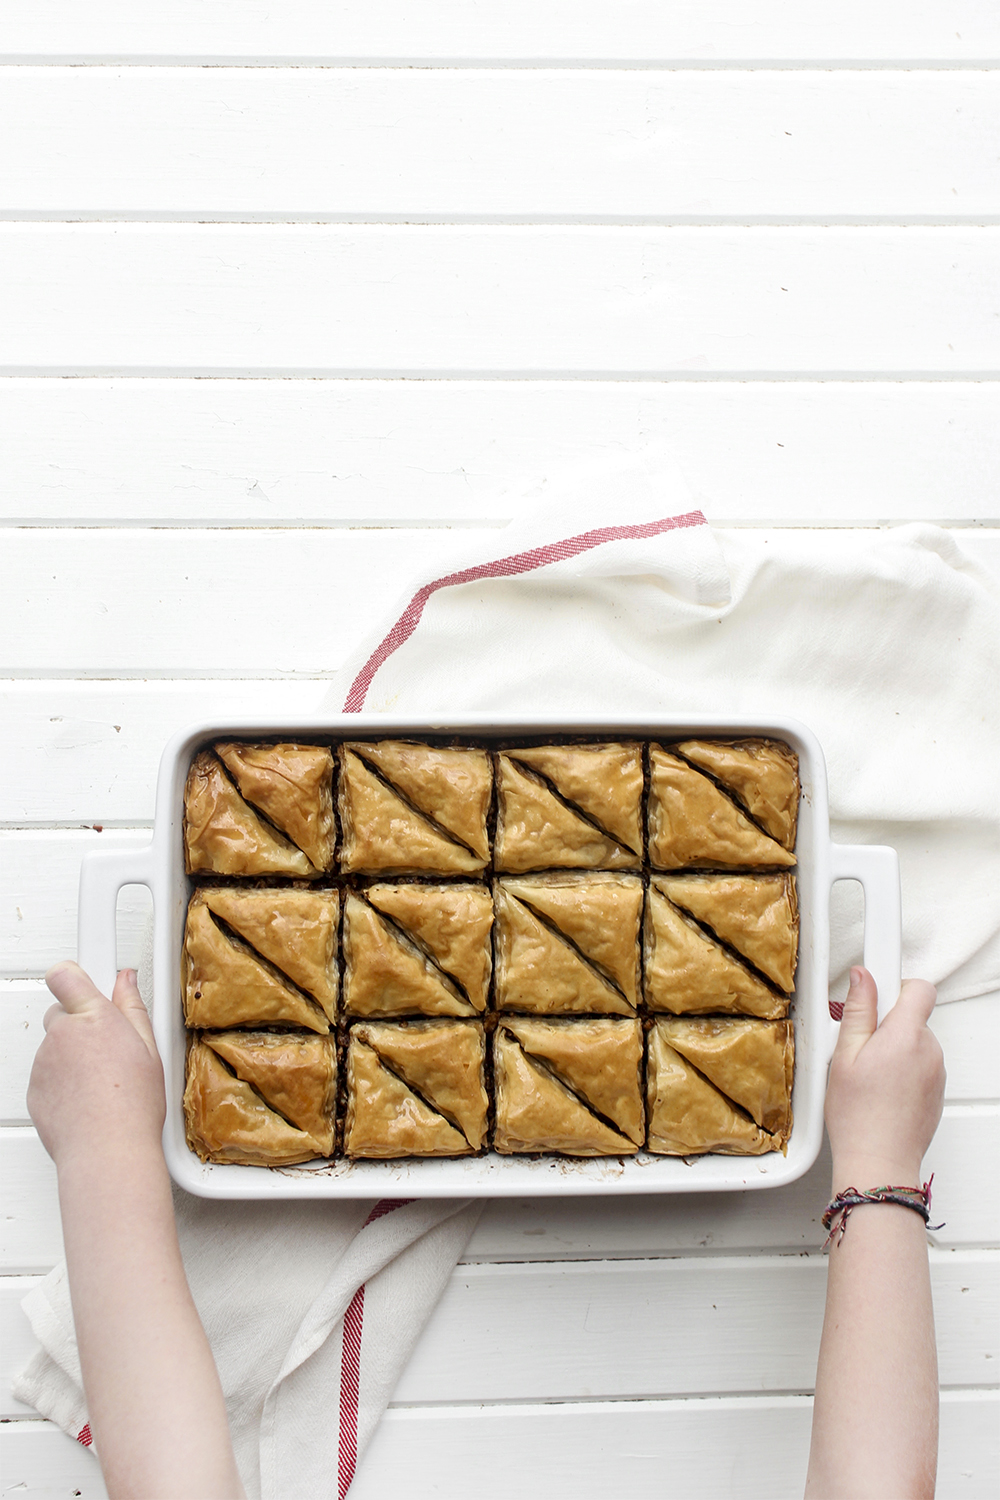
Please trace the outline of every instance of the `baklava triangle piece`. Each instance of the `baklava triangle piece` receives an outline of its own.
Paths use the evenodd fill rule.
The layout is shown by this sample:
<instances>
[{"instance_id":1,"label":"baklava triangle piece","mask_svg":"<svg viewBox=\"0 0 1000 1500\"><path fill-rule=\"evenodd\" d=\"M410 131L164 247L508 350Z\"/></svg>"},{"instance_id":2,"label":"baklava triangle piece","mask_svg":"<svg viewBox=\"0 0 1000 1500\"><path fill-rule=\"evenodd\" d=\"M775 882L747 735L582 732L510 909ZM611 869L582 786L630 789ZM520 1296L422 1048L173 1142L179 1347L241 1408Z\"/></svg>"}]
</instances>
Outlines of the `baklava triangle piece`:
<instances>
[{"instance_id":1,"label":"baklava triangle piece","mask_svg":"<svg viewBox=\"0 0 1000 1500\"><path fill-rule=\"evenodd\" d=\"M426 948L436 964L460 986L477 1012L485 1010L491 967L491 931L493 920L493 903L489 890L484 885L462 884L436 885L409 883L371 885L364 894L370 904L389 917Z\"/></svg>"},{"instance_id":2,"label":"baklava triangle piece","mask_svg":"<svg viewBox=\"0 0 1000 1500\"><path fill-rule=\"evenodd\" d=\"M354 1027L352 1034L374 1050L382 1064L396 1074L417 1094L461 1131L473 1150L479 1150L486 1132L488 1100L484 1085L485 1043L482 1025L451 1021L424 1020L400 1024L376 1023Z\"/></svg>"},{"instance_id":3,"label":"baklava triangle piece","mask_svg":"<svg viewBox=\"0 0 1000 1500\"><path fill-rule=\"evenodd\" d=\"M748 739L734 742L691 740L679 743L676 748L687 759L714 776L727 787L765 831L790 851L795 845L799 795L798 759L788 746L778 741L763 739Z\"/></svg>"},{"instance_id":4,"label":"baklava triangle piece","mask_svg":"<svg viewBox=\"0 0 1000 1500\"><path fill-rule=\"evenodd\" d=\"M239 1025L291 1024L322 1033L329 1032L329 1019L320 1006L311 1002L270 970L266 963L227 937L215 923L202 894L198 892L189 905L182 962L185 1020L188 1026L199 1028L223 1028Z\"/></svg>"},{"instance_id":5,"label":"baklava triangle piece","mask_svg":"<svg viewBox=\"0 0 1000 1500\"><path fill-rule=\"evenodd\" d=\"M334 1129L333 1119L336 1087L336 1052L333 1038L264 1032L237 1032L205 1035L202 1040L233 1069L237 1077L258 1091L270 1108L310 1136L320 1157L332 1154Z\"/></svg>"},{"instance_id":6,"label":"baklava triangle piece","mask_svg":"<svg viewBox=\"0 0 1000 1500\"><path fill-rule=\"evenodd\" d=\"M652 866L661 869L692 867L743 866L756 868L770 866L788 867L795 864L795 856L760 830L710 778L655 744L650 751L651 779L649 803L649 856Z\"/></svg>"},{"instance_id":7,"label":"baklava triangle piece","mask_svg":"<svg viewBox=\"0 0 1000 1500\"><path fill-rule=\"evenodd\" d=\"M645 956L645 999L651 1010L679 1014L716 1011L751 1015L772 1019L787 1014L789 1000L772 992L768 986L674 906L663 892L661 880L653 880L648 890L644 934Z\"/></svg>"},{"instance_id":8,"label":"baklava triangle piece","mask_svg":"<svg viewBox=\"0 0 1000 1500\"><path fill-rule=\"evenodd\" d=\"M638 868L641 857L605 834L562 802L543 782L522 769L507 754L499 754L498 809L494 858L497 869L515 873L556 867L594 869Z\"/></svg>"},{"instance_id":9,"label":"baklava triangle piece","mask_svg":"<svg viewBox=\"0 0 1000 1500\"><path fill-rule=\"evenodd\" d=\"M332 798L333 759L329 747L294 744L252 744L221 742L214 747L245 799L259 809L301 849L317 871L324 871L332 865L335 837Z\"/></svg>"},{"instance_id":10,"label":"baklava triangle piece","mask_svg":"<svg viewBox=\"0 0 1000 1500\"><path fill-rule=\"evenodd\" d=\"M794 1056L793 1028L787 1020L771 1022L738 1018L678 1019L657 1022L661 1037L727 1097L743 1107L763 1130L778 1137L781 1145L787 1140L791 1125L791 1091Z\"/></svg>"},{"instance_id":11,"label":"baklava triangle piece","mask_svg":"<svg viewBox=\"0 0 1000 1500\"><path fill-rule=\"evenodd\" d=\"M402 933L358 896L349 893L346 899L343 944L345 961L344 1008L348 1014L378 1016L433 1015L466 1016L475 1014L475 1008L448 978Z\"/></svg>"},{"instance_id":12,"label":"baklava triangle piece","mask_svg":"<svg viewBox=\"0 0 1000 1500\"><path fill-rule=\"evenodd\" d=\"M486 824L492 790L492 773L487 751L474 748L441 748L401 741L382 741L374 743L359 742L349 745L350 749L379 771L409 802L479 857L480 868L489 860L489 843Z\"/></svg>"},{"instance_id":13,"label":"baklava triangle piece","mask_svg":"<svg viewBox=\"0 0 1000 1500\"><path fill-rule=\"evenodd\" d=\"M203 1161L266 1166L290 1165L311 1160L319 1154L310 1134L293 1126L266 1105L258 1093L247 1083L233 1075L211 1048L195 1040L188 1051L187 1079L183 1103L188 1145Z\"/></svg>"},{"instance_id":14,"label":"baklava triangle piece","mask_svg":"<svg viewBox=\"0 0 1000 1500\"><path fill-rule=\"evenodd\" d=\"M614 839L637 855L642 853L641 807L643 786L642 751L638 743L544 746L515 749L509 752L512 758L531 767L552 783L563 798L579 807L589 818Z\"/></svg>"},{"instance_id":15,"label":"baklava triangle piece","mask_svg":"<svg viewBox=\"0 0 1000 1500\"><path fill-rule=\"evenodd\" d=\"M493 1048L496 1102L495 1150L503 1155L552 1151L572 1156L596 1156L633 1154L637 1148L633 1142L607 1125L581 1103L571 1091L547 1070L529 1059L514 1036L501 1023L494 1035Z\"/></svg>"},{"instance_id":16,"label":"baklava triangle piece","mask_svg":"<svg viewBox=\"0 0 1000 1500\"><path fill-rule=\"evenodd\" d=\"M634 1006L638 1000L639 940L643 900L642 882L635 876L604 872L581 874L570 873L506 878L500 883L503 889L548 923L553 924Z\"/></svg>"},{"instance_id":17,"label":"baklava triangle piece","mask_svg":"<svg viewBox=\"0 0 1000 1500\"><path fill-rule=\"evenodd\" d=\"M317 872L307 857L295 844L273 829L245 802L216 757L209 752L202 752L195 757L188 775L185 791L185 861L187 874L205 872L228 875L260 875L269 874L314 876Z\"/></svg>"},{"instance_id":18,"label":"baklava triangle piece","mask_svg":"<svg viewBox=\"0 0 1000 1500\"><path fill-rule=\"evenodd\" d=\"M439 1114L427 1106L404 1082L382 1066L376 1053L353 1036L348 1053L348 1101L345 1125L344 1150L348 1157L385 1158L412 1156L453 1156L470 1154L471 1149L464 1135Z\"/></svg>"},{"instance_id":19,"label":"baklava triangle piece","mask_svg":"<svg viewBox=\"0 0 1000 1500\"><path fill-rule=\"evenodd\" d=\"M249 945L320 1003L329 1020L335 1020L338 982L337 961L337 930L339 914L339 894L334 891L302 891L277 887L267 890L246 890L216 886L202 891L202 900L216 916L222 919Z\"/></svg>"},{"instance_id":20,"label":"baklava triangle piece","mask_svg":"<svg viewBox=\"0 0 1000 1500\"><path fill-rule=\"evenodd\" d=\"M445 836L380 778L356 755L342 746L339 806L343 834L342 867L346 872L378 874L391 873L403 874L429 872L463 874L479 873L487 859Z\"/></svg>"},{"instance_id":21,"label":"baklava triangle piece","mask_svg":"<svg viewBox=\"0 0 1000 1500\"><path fill-rule=\"evenodd\" d=\"M606 1013L631 1016L635 1010L623 994L579 954L569 941L543 922L506 887L506 882L496 883L496 1001L498 1008L542 1013L563 1012Z\"/></svg>"},{"instance_id":22,"label":"baklava triangle piece","mask_svg":"<svg viewBox=\"0 0 1000 1500\"><path fill-rule=\"evenodd\" d=\"M654 1153L686 1156L708 1152L742 1155L758 1155L780 1148L779 1142L762 1130L688 1063L667 1041L658 1021L648 1036L647 1099L649 1120L648 1149Z\"/></svg>"},{"instance_id":23,"label":"baklava triangle piece","mask_svg":"<svg viewBox=\"0 0 1000 1500\"><path fill-rule=\"evenodd\" d=\"M790 993L793 988L798 946L798 909L794 875L786 874L770 875L720 875L664 877L657 880L657 887L677 906L711 929L724 942L736 950L784 991Z\"/></svg>"},{"instance_id":24,"label":"baklava triangle piece","mask_svg":"<svg viewBox=\"0 0 1000 1500\"><path fill-rule=\"evenodd\" d=\"M642 1035L639 1021L609 1018L554 1021L507 1017L501 1023L515 1036L530 1059L542 1062L572 1091L638 1146L642 1146L645 1132L641 1074L643 1057Z\"/></svg>"}]
</instances>

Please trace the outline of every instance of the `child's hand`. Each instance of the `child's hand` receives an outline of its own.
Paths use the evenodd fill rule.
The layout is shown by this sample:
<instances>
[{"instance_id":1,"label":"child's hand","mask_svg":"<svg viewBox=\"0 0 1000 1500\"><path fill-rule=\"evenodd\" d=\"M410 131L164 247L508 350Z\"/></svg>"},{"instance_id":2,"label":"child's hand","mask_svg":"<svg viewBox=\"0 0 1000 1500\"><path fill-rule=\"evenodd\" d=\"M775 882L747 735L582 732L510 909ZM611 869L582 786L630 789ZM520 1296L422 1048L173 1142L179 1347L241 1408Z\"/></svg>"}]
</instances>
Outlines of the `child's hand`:
<instances>
[{"instance_id":1,"label":"child's hand","mask_svg":"<svg viewBox=\"0 0 1000 1500\"><path fill-rule=\"evenodd\" d=\"M918 1186L921 1163L941 1118L945 1079L942 1049L927 1024L937 996L934 987L922 979L904 981L897 1002L876 1030L877 996L875 981L866 969L851 969L851 984L845 1004L838 1043L831 1063L825 1113L833 1157L834 1193L853 1185L863 1192L882 1185Z\"/></svg>"},{"instance_id":2,"label":"child's hand","mask_svg":"<svg viewBox=\"0 0 1000 1500\"><path fill-rule=\"evenodd\" d=\"M133 970L122 971L118 976L110 1003L77 964L63 961L49 970L45 980L58 1001L43 1017L46 1035L35 1057L27 1095L28 1109L44 1146L58 1166L63 1166L80 1151L93 1158L153 1145L158 1149L165 1113L163 1074L149 1019L138 990Z\"/></svg>"}]
</instances>

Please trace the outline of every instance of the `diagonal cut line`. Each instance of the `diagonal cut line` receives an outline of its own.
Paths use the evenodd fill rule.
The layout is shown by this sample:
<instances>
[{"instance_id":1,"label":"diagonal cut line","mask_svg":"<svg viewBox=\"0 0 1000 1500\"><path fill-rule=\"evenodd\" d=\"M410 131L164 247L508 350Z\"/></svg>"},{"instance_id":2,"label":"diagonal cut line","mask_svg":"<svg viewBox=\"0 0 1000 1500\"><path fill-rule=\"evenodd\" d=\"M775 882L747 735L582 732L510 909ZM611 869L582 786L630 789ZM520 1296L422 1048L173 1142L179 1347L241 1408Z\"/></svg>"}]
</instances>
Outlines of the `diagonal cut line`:
<instances>
[{"instance_id":1,"label":"diagonal cut line","mask_svg":"<svg viewBox=\"0 0 1000 1500\"><path fill-rule=\"evenodd\" d=\"M731 960L761 982L775 997L786 1001L790 999L790 994L785 992L753 964L751 960L738 949L724 940L705 922L698 918L679 903L666 895L656 886L657 894L671 905L675 911L709 941L722 951Z\"/></svg>"},{"instance_id":2,"label":"diagonal cut line","mask_svg":"<svg viewBox=\"0 0 1000 1500\"><path fill-rule=\"evenodd\" d=\"M368 899L364 891L353 892L389 931L392 938L406 951L411 949L431 967L435 976L446 990L468 1006L470 1015L480 1015L460 981L446 971L418 936L385 913L373 902Z\"/></svg>"},{"instance_id":3,"label":"diagonal cut line","mask_svg":"<svg viewBox=\"0 0 1000 1500\"><path fill-rule=\"evenodd\" d=\"M235 1078L246 1086L257 1096L270 1112L274 1114L291 1128L304 1135L315 1144L314 1139L310 1133L280 1110L275 1104L270 1101L255 1082L242 1076L232 1064L212 1047L211 1041L203 1036L204 1044L210 1047L220 1064Z\"/></svg>"},{"instance_id":4,"label":"diagonal cut line","mask_svg":"<svg viewBox=\"0 0 1000 1500\"><path fill-rule=\"evenodd\" d=\"M619 839L563 793L555 782L533 766L519 760L516 751L503 751L509 760L515 761L518 769L539 784L553 796L563 807L620 849L641 859L641 853Z\"/></svg>"},{"instance_id":5,"label":"diagonal cut line","mask_svg":"<svg viewBox=\"0 0 1000 1500\"><path fill-rule=\"evenodd\" d=\"M357 748L355 741L344 748L357 756L369 772L416 816L425 822L445 840L473 855L478 861L481 857L475 850L423 809L419 808L400 788L395 785L383 771L364 756L363 749Z\"/></svg>"},{"instance_id":6,"label":"diagonal cut line","mask_svg":"<svg viewBox=\"0 0 1000 1500\"><path fill-rule=\"evenodd\" d=\"M766 838L783 849L786 848L760 822L732 789L711 772L691 761L673 743L667 747L670 753L692 770L712 783L716 788L735 808L745 818ZM782 866L777 868L785 869L789 867Z\"/></svg>"},{"instance_id":7,"label":"diagonal cut line","mask_svg":"<svg viewBox=\"0 0 1000 1500\"><path fill-rule=\"evenodd\" d=\"M239 797L270 830L278 835L292 848L303 854L312 870L316 868L309 857L295 842L286 831L273 821L271 817L247 796L243 792L235 778L230 772L224 761L213 751L213 755L225 778L233 788Z\"/></svg>"},{"instance_id":8,"label":"diagonal cut line","mask_svg":"<svg viewBox=\"0 0 1000 1500\"><path fill-rule=\"evenodd\" d=\"M311 1010L328 1022L329 1018L317 1000L298 985L274 963L263 955L223 918L219 916L206 905L212 921L229 943L259 964L271 978L291 991L305 1002Z\"/></svg>"},{"instance_id":9,"label":"diagonal cut line","mask_svg":"<svg viewBox=\"0 0 1000 1500\"><path fill-rule=\"evenodd\" d=\"M419 1099L431 1113L435 1114L451 1125L465 1140L467 1145L472 1148L465 1131L458 1121L446 1110L431 1100L404 1075L398 1064L394 1065L386 1060L375 1043L368 1040L359 1039L360 1043L368 1047L375 1055L380 1066Z\"/></svg>"},{"instance_id":10,"label":"diagonal cut line","mask_svg":"<svg viewBox=\"0 0 1000 1500\"><path fill-rule=\"evenodd\" d=\"M596 961L588 957L578 945L556 925L553 920L532 905L529 898L520 895L504 885L504 891L507 897L526 907L537 922L561 942L571 949L575 956L626 1004L634 1015L636 1008L619 986Z\"/></svg>"},{"instance_id":11,"label":"diagonal cut line","mask_svg":"<svg viewBox=\"0 0 1000 1500\"><path fill-rule=\"evenodd\" d=\"M547 1061L530 1050L507 1026L502 1026L503 1034L516 1045L529 1063L559 1085L594 1118L620 1138L630 1147L637 1144L628 1137L617 1123L600 1113L588 1098L568 1081Z\"/></svg>"},{"instance_id":12,"label":"diagonal cut line","mask_svg":"<svg viewBox=\"0 0 1000 1500\"><path fill-rule=\"evenodd\" d=\"M774 1132L768 1132L746 1109L733 1099L717 1084L697 1067L673 1041L668 1040L668 1045L683 1059L696 1075L728 1104L736 1114L753 1125L765 1135L772 1135Z\"/></svg>"}]
</instances>

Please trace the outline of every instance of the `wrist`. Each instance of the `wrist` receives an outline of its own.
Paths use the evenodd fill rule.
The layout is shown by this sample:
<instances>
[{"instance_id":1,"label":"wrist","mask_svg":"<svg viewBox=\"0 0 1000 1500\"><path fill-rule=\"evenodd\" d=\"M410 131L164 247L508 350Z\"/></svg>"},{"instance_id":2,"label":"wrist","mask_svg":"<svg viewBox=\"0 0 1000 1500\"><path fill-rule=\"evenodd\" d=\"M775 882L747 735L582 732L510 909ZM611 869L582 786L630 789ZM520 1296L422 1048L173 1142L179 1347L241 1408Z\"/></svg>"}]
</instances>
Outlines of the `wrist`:
<instances>
[{"instance_id":1,"label":"wrist","mask_svg":"<svg viewBox=\"0 0 1000 1500\"><path fill-rule=\"evenodd\" d=\"M88 1179L112 1177L125 1182L147 1179L167 1170L159 1130L123 1135L116 1134L94 1139L76 1138L53 1155L59 1179L65 1176Z\"/></svg>"},{"instance_id":2,"label":"wrist","mask_svg":"<svg viewBox=\"0 0 1000 1500\"><path fill-rule=\"evenodd\" d=\"M894 1154L875 1152L855 1152L834 1155L832 1166L832 1196L852 1186L863 1192L887 1185L914 1187L922 1186L922 1158L911 1153Z\"/></svg>"}]
</instances>

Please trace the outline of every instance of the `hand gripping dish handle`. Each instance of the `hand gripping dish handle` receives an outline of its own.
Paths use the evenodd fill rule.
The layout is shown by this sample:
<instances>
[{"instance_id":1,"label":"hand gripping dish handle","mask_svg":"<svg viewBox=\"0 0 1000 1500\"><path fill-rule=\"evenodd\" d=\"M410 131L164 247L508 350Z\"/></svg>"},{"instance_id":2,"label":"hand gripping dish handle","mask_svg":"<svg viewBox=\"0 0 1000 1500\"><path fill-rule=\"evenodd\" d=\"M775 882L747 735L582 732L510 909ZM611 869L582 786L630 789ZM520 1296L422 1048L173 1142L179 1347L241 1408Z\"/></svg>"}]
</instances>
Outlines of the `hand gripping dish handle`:
<instances>
[{"instance_id":1,"label":"hand gripping dish handle","mask_svg":"<svg viewBox=\"0 0 1000 1500\"><path fill-rule=\"evenodd\" d=\"M78 961L105 995L110 997L117 971L117 933L116 918L118 893L123 886L135 883L152 887L152 844L135 849L91 852L85 855L81 864L78 909Z\"/></svg>"},{"instance_id":2,"label":"hand gripping dish handle","mask_svg":"<svg viewBox=\"0 0 1000 1500\"><path fill-rule=\"evenodd\" d=\"M831 884L840 879L856 879L863 885L865 901L863 962L875 979L878 989L878 1017L880 1022L894 1004L899 993L901 974L901 892L898 854L894 848L883 846L850 846L832 845Z\"/></svg>"}]
</instances>

